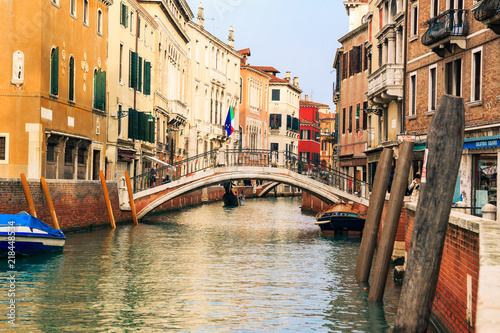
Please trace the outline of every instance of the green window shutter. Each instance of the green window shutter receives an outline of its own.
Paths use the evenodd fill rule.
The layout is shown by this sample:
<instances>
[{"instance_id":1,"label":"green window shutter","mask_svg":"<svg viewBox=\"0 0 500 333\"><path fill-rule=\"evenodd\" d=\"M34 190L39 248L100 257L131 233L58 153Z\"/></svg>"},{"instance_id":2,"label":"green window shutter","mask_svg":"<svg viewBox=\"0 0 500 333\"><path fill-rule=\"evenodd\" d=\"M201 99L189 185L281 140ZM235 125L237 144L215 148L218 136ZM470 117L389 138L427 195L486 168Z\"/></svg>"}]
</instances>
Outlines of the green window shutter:
<instances>
[{"instance_id":1,"label":"green window shutter","mask_svg":"<svg viewBox=\"0 0 500 333\"><path fill-rule=\"evenodd\" d=\"M98 109L105 111L106 109L106 72L99 70L101 84L99 92L100 98L100 108Z\"/></svg>"},{"instance_id":2,"label":"green window shutter","mask_svg":"<svg viewBox=\"0 0 500 333\"><path fill-rule=\"evenodd\" d=\"M128 7L124 4L122 2L121 7L121 13L120 22L123 26L127 28L128 26Z\"/></svg>"},{"instance_id":3,"label":"green window shutter","mask_svg":"<svg viewBox=\"0 0 500 333\"><path fill-rule=\"evenodd\" d=\"M144 141L146 141L150 142L151 128L149 120L149 115L145 113L143 113L144 117L144 126L145 128Z\"/></svg>"},{"instance_id":4,"label":"green window shutter","mask_svg":"<svg viewBox=\"0 0 500 333\"><path fill-rule=\"evenodd\" d=\"M93 89L94 87L93 94L93 107L94 109L98 109L99 107L99 97L98 91L100 91L101 82L99 78L99 71L95 71L97 72L94 72L93 81Z\"/></svg>"},{"instance_id":5,"label":"green window shutter","mask_svg":"<svg viewBox=\"0 0 500 333\"><path fill-rule=\"evenodd\" d=\"M58 95L58 74L59 54L59 47L57 47L52 51L51 60L51 72L50 89L50 93L53 95Z\"/></svg>"},{"instance_id":6,"label":"green window shutter","mask_svg":"<svg viewBox=\"0 0 500 333\"><path fill-rule=\"evenodd\" d=\"M138 65L138 80L137 89L138 91L142 91L142 82L143 68L143 64L142 57L139 56Z\"/></svg>"},{"instance_id":7,"label":"green window shutter","mask_svg":"<svg viewBox=\"0 0 500 333\"><path fill-rule=\"evenodd\" d=\"M137 139L145 141L145 124L144 113L142 112L138 112L138 125L137 123L138 132Z\"/></svg>"},{"instance_id":8,"label":"green window shutter","mask_svg":"<svg viewBox=\"0 0 500 333\"><path fill-rule=\"evenodd\" d=\"M136 139L138 139L138 122L139 112L136 111L130 108L129 109L129 114L128 119L129 123L129 138Z\"/></svg>"},{"instance_id":9,"label":"green window shutter","mask_svg":"<svg viewBox=\"0 0 500 333\"><path fill-rule=\"evenodd\" d=\"M130 76L129 85L132 89L137 87L137 73L138 67L137 69L138 59L138 54L135 52L130 51Z\"/></svg>"},{"instance_id":10,"label":"green window shutter","mask_svg":"<svg viewBox=\"0 0 500 333\"><path fill-rule=\"evenodd\" d=\"M151 63L145 61L144 68L144 94L146 95L150 95L151 93Z\"/></svg>"}]
</instances>

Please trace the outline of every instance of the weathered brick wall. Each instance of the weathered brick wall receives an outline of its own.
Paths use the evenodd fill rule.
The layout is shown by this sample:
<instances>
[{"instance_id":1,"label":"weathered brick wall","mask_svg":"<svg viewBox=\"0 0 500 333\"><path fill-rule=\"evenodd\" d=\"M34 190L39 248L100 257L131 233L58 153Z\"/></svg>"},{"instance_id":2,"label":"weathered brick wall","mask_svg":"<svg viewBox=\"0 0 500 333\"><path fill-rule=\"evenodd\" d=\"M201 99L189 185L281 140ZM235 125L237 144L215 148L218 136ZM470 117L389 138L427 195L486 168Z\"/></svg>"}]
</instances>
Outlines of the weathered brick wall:
<instances>
[{"instance_id":1,"label":"weathered brick wall","mask_svg":"<svg viewBox=\"0 0 500 333\"><path fill-rule=\"evenodd\" d=\"M52 180L46 179L61 230L65 232L76 231L110 226L110 223L101 182L96 181ZM29 211L20 179L0 179L0 214L16 214L21 211ZM54 226L51 219L40 181L28 181L38 218L49 225ZM202 203L202 189L174 199L157 208L154 212L166 211ZM124 211L119 208L118 191L117 181L108 181L107 186L116 223L130 223L132 219L131 211ZM221 186L207 188L208 196L208 201L220 200L225 192ZM246 197L252 197L252 189L245 189Z\"/></svg>"},{"instance_id":2,"label":"weathered brick wall","mask_svg":"<svg viewBox=\"0 0 500 333\"><path fill-rule=\"evenodd\" d=\"M444 246L437 288L433 306L433 314L446 328L450 332L475 332L474 324L476 320L476 311L479 273L479 237L478 233L463 228L455 224L449 223ZM407 210L406 242L405 247L407 252L409 249L415 214L413 210ZM471 276L471 287L472 302L471 304L472 326L469 325L467 319L467 275Z\"/></svg>"},{"instance_id":3,"label":"weathered brick wall","mask_svg":"<svg viewBox=\"0 0 500 333\"><path fill-rule=\"evenodd\" d=\"M72 231L98 227L110 226L110 224L103 192L100 181L46 180L50 192L60 227L64 231ZM7 214L16 214L20 211L29 211L20 179L0 179L0 213ZM49 225L53 226L41 185L40 181L28 181L38 218ZM131 212L119 210L117 182L108 181L107 185L115 220L118 224L132 220Z\"/></svg>"}]
</instances>

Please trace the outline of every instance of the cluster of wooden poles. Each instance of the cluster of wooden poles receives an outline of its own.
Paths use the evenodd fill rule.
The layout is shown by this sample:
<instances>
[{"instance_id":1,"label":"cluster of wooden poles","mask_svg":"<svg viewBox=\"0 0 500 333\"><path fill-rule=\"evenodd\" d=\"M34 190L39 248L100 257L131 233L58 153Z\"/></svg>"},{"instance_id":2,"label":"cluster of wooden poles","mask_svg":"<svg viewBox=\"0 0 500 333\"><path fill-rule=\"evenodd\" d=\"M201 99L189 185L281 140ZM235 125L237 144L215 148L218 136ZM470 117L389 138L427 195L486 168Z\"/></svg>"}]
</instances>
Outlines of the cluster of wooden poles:
<instances>
[{"instance_id":1,"label":"cluster of wooden poles","mask_svg":"<svg viewBox=\"0 0 500 333\"><path fill-rule=\"evenodd\" d=\"M460 163L463 144L465 123L463 99L454 96L443 95L429 126L427 137L428 157L425 167L426 179L420 186L420 194L416 210L402 291L395 323L394 332L426 332L434 299L456 181ZM413 142L403 142L399 149L399 154L378 249L368 297L368 302L378 302L382 301L407 185L413 150ZM393 149L384 148L378 165L368 210L355 273L357 282L368 282L379 230L380 222L393 160Z\"/></svg>"},{"instance_id":2,"label":"cluster of wooden poles","mask_svg":"<svg viewBox=\"0 0 500 333\"><path fill-rule=\"evenodd\" d=\"M44 177L40 178L41 183L44 194L54 227L56 229L60 229L56 213L47 183ZM20 176L23 189L27 202L30 215L37 217L36 211L31 193L25 174L21 172ZM116 225L113 213L105 178L102 169L100 172L100 178L105 199L109 218L112 228L115 229ZM133 196L133 191L131 185L130 177L128 171L125 174L131 209L134 225L138 224Z\"/></svg>"}]
</instances>

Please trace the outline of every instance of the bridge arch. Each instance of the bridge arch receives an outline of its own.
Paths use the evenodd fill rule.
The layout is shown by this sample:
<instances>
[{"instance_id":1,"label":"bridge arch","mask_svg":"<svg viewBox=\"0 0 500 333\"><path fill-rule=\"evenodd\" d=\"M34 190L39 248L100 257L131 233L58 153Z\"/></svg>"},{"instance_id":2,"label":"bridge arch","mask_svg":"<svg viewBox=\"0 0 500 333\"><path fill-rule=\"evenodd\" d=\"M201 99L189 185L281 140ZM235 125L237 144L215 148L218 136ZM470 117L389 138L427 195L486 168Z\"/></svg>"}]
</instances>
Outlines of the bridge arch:
<instances>
[{"instance_id":1,"label":"bridge arch","mask_svg":"<svg viewBox=\"0 0 500 333\"><path fill-rule=\"evenodd\" d=\"M179 196L207 187L230 181L253 179L271 181L286 184L296 187L317 197L328 204L332 204L341 200L342 198L368 206L368 199L351 194L334 187L327 185L303 175L287 169L272 167L232 166L228 167L218 167L199 173L189 177L184 177L175 181L142 191L134 194L134 200L138 219L142 218L162 204Z\"/></svg>"}]
</instances>

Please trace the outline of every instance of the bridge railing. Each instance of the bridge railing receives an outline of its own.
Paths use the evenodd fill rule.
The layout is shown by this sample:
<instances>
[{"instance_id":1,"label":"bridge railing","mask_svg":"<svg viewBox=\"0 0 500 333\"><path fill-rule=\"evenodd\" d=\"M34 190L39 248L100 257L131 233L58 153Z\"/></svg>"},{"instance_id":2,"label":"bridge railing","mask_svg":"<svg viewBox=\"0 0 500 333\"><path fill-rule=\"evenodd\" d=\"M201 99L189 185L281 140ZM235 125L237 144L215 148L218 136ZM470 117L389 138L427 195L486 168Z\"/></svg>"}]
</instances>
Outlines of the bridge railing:
<instances>
[{"instance_id":1,"label":"bridge railing","mask_svg":"<svg viewBox=\"0 0 500 333\"><path fill-rule=\"evenodd\" d=\"M284 168L298 173L320 182L354 195L368 199L370 188L369 184L349 175L322 165L314 161L290 152L284 151L259 150L251 149L237 149L227 150L221 149L207 152L158 169L154 169L132 178L132 182L135 192L166 183L185 177L189 177L197 172L220 166L256 166Z\"/></svg>"}]
</instances>

